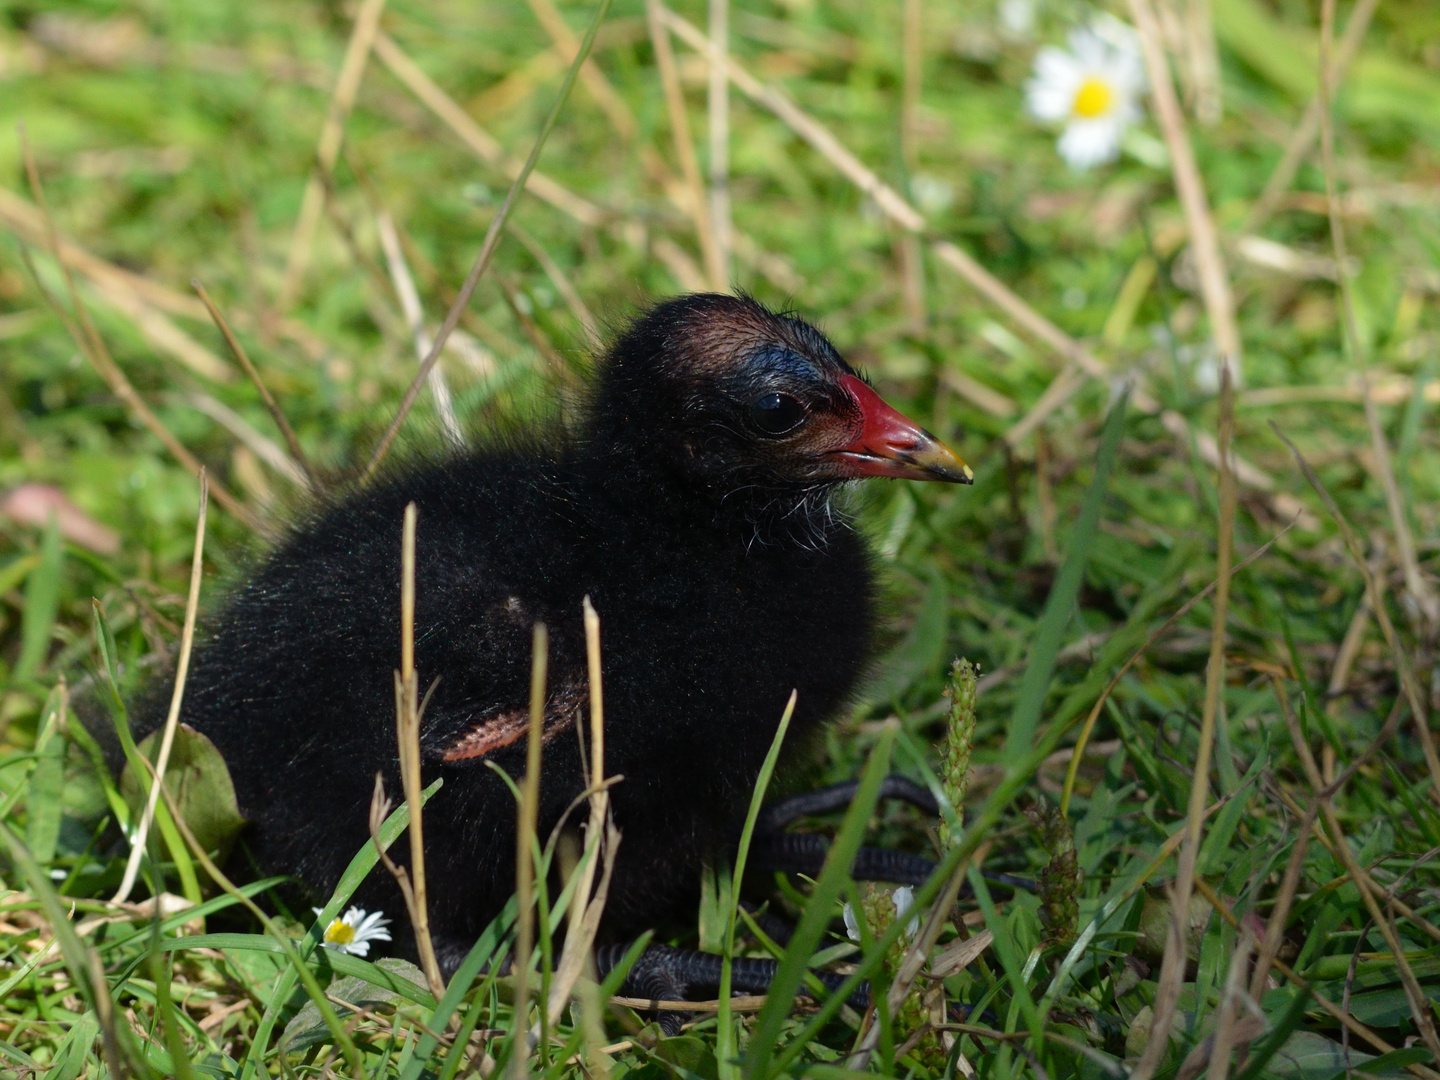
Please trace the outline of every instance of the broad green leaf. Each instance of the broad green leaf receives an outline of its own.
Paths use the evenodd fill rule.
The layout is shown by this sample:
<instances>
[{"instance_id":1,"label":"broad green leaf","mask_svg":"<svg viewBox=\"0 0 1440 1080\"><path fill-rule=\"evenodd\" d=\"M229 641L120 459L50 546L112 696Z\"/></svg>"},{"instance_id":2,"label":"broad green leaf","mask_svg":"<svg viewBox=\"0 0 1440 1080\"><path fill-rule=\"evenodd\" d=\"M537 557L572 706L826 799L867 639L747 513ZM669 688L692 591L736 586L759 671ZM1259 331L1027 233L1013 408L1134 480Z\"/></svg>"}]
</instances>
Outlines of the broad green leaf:
<instances>
[{"instance_id":1,"label":"broad green leaf","mask_svg":"<svg viewBox=\"0 0 1440 1080\"><path fill-rule=\"evenodd\" d=\"M37 747L37 759L26 788L26 843L35 859L43 866L49 866L54 858L62 819L66 742L57 729L56 713L51 711Z\"/></svg>"},{"instance_id":2,"label":"broad green leaf","mask_svg":"<svg viewBox=\"0 0 1440 1080\"><path fill-rule=\"evenodd\" d=\"M341 976L331 983L327 992L332 998L363 1008L394 1004L403 1000L418 1001L422 999L434 1001L425 987L426 981L423 973L413 962L397 957L384 957L374 962L374 968L391 976L391 981L383 985L371 978L352 975ZM314 1003L307 1001L287 1025L280 1039L281 1053L292 1053L330 1039L330 1032ZM337 1003L336 1007L343 1018L351 1012ZM410 983L402 997L400 983Z\"/></svg>"},{"instance_id":3,"label":"broad green leaf","mask_svg":"<svg viewBox=\"0 0 1440 1080\"><path fill-rule=\"evenodd\" d=\"M11 674L11 685L23 683L33 677L47 655L59 604L62 564L62 551L57 520L52 516L44 532L38 562L28 578L21 627L21 650Z\"/></svg>"},{"instance_id":4,"label":"broad green leaf","mask_svg":"<svg viewBox=\"0 0 1440 1080\"><path fill-rule=\"evenodd\" d=\"M92 601L96 641L101 653L104 677L100 684L101 695L109 709L128 769L137 777L142 776L141 785L148 793L150 775L143 765L132 735L128 712L120 687L117 646L111 626L99 602ZM160 799L156 805L154 822L175 864L184 895L195 904L202 900L199 883L189 851L179 833L164 799ZM136 822L135 816L130 814L130 822Z\"/></svg>"},{"instance_id":5,"label":"broad green leaf","mask_svg":"<svg viewBox=\"0 0 1440 1080\"><path fill-rule=\"evenodd\" d=\"M211 740L202 733L183 723L177 726L165 775L165 785L198 842L209 852L218 852L218 858L223 862L245 822L239 810L234 788L227 765ZM120 790L134 816L142 811L146 797L131 766L127 763L120 779ZM154 764L158 758L162 731L157 730L142 741L137 748L138 753Z\"/></svg>"}]
</instances>

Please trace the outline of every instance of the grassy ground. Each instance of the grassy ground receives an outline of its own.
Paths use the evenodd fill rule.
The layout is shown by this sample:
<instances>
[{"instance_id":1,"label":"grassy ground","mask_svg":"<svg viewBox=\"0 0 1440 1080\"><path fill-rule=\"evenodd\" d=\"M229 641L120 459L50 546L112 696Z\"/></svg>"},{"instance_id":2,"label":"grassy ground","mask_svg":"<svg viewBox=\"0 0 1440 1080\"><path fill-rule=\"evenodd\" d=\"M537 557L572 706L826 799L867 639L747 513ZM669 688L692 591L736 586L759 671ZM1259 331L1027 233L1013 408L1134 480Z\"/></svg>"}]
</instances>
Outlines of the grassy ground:
<instances>
[{"instance_id":1,"label":"grassy ground","mask_svg":"<svg viewBox=\"0 0 1440 1080\"><path fill-rule=\"evenodd\" d=\"M924 215L924 239L907 235L895 200L862 193L840 155L737 89L728 102L735 258L721 278L818 319L848 356L976 465L973 490L871 485L856 505L887 566L893 643L861 707L839 720L811 780L965 772L971 830L949 833L910 810L880 810L870 840L948 855L927 900L968 866L1040 879L1041 895L1002 890L939 912L933 955L976 936L978 954L872 1017L790 1002L802 973L791 963L762 1011L711 1015L669 1040L626 1007L565 1013L527 1061L546 1075L980 1074L1285 1076L1434 1075L1440 789L1423 745L1435 682L1440 250L1440 8L1426 0L1382 4L1336 101L1334 204L1348 249L1341 292L1318 150L1264 207L1259 199L1315 91L1321 12L1306 0L1165 1L1165 12L1213 12L1219 81L1180 50L1180 87L1199 110L1218 92L1219 118L1185 118L1236 305L1244 377L1229 406L1215 392L1217 316L1152 108L1116 165L1073 173L1021 105L1032 58L1086 12L1039 1L1033 27L1015 30L991 4L922 4L923 32L906 44L903 5L782 0L731 11L731 49L741 67L791 100ZM514 1060L512 987L460 979L438 1006L414 968L370 966L301 941L310 924L265 882L243 886L272 918L269 930L164 835L127 906L112 904L127 854L116 819L135 814L103 780L58 686L95 698L114 670L121 689L180 636L195 523L196 480L156 434L161 429L206 465L213 483L201 595L211 603L307 494L305 476L188 285L201 280L238 331L325 487L353 477L393 415L417 362L378 223L388 216L432 327L454 294L559 89L569 60L527 4L392 1L318 196L307 242L296 231L344 57L356 12L338 4L0 4L0 513L0 1030L0 1076L450 1075ZM706 286L708 270L642 4L620 0L598 32L593 74L579 80L539 164L553 185L524 198L441 366L466 432L551 407L588 367L587 320L603 332L648 298ZM866 906L887 939L848 949L837 904L851 889L837 865L813 887L752 885L844 962L892 984L906 929L872 892ZM115 367L65 325L77 317L24 172L21 122L82 302ZM955 655L982 669L969 767L958 765L945 682ZM702 170L707 168L704 59L676 38L677 72ZM1019 297L1007 311L982 297L945 242L971 255ZM423 394L402 438L413 447L443 439L442 418ZM850 844L867 825L860 814L811 824ZM1221 476L1213 440L1233 433L1240 482ZM581 36L594 8L564 4L560 37ZM311 999L328 980L341 1022L338 1039ZM117 368L153 416L148 428L116 391ZM153 893L204 902L157 922ZM1194 896L1189 935L1172 936L1175 897ZM678 943L715 942L715 906ZM1086 716L1093 720L1068 799L1063 789ZM1215 593L1216 572L1270 545ZM274 934L308 954L299 980ZM1278 435L1290 438L1315 472L1313 488ZM736 948L764 956L767 945L742 931ZM1067 367L1065 334L1090 351ZM71 507L46 528L57 490ZM702 4L677 9L703 28Z\"/></svg>"}]
</instances>

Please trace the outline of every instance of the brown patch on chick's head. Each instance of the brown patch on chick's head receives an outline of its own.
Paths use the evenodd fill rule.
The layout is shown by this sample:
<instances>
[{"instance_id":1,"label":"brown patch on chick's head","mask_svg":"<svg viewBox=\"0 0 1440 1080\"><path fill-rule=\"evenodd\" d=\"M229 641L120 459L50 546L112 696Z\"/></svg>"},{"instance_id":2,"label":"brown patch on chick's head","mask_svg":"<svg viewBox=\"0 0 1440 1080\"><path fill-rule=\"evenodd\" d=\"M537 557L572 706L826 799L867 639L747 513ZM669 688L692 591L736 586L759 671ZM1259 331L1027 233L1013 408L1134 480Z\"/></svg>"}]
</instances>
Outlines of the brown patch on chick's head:
<instances>
[{"instance_id":1,"label":"brown patch on chick's head","mask_svg":"<svg viewBox=\"0 0 1440 1080\"><path fill-rule=\"evenodd\" d=\"M771 311L749 297L700 294L663 303L639 320L613 353L611 373L629 385L635 416L647 415L649 430L662 433L672 461L691 471L747 487L796 486L807 488L852 478L879 476L969 483L969 470L945 445L888 405L863 381L819 330L798 317Z\"/></svg>"}]
</instances>

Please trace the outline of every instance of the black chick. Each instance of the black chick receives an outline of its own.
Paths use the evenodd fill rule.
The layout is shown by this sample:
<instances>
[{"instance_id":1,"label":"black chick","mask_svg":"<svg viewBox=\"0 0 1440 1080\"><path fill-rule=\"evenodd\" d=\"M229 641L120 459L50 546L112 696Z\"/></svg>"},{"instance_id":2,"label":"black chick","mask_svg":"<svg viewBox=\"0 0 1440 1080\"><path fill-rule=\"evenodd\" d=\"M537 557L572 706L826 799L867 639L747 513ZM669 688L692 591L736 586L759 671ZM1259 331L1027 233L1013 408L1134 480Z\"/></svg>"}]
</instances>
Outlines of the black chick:
<instances>
[{"instance_id":1,"label":"black chick","mask_svg":"<svg viewBox=\"0 0 1440 1080\"><path fill-rule=\"evenodd\" d=\"M452 970L514 890L515 801L486 759L517 777L523 771L533 623L550 629L550 677L539 824L544 836L584 785L575 727L588 701L581 599L588 595L604 621L607 771L625 777L612 796L622 840L606 913L608 937L651 927L693 884L701 860L734 833L791 688L799 690L791 742L799 745L853 693L871 650L875 609L874 573L862 541L831 503L837 486L850 478L880 476L969 483L971 472L949 449L884 403L814 327L742 297L694 295L660 304L633 324L602 362L579 436L479 452L398 476L318 513L289 537L227 602L192 661L182 718L214 741L228 762L259 860L326 893L363 842L375 773L398 793L393 670L398 666L400 541L404 505L418 504L416 664L421 690L438 679L423 719L424 779L446 781L425 812L430 914L442 967Z\"/></svg>"}]
</instances>

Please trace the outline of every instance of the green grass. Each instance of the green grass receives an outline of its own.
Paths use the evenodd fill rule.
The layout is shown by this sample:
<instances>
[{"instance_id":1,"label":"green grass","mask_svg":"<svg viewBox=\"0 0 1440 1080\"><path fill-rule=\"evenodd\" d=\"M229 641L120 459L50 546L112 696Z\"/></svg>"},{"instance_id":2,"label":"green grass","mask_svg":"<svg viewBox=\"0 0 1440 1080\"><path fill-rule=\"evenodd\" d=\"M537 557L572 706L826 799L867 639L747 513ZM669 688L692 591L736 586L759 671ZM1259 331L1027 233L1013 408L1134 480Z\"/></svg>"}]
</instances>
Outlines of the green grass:
<instances>
[{"instance_id":1,"label":"green grass","mask_svg":"<svg viewBox=\"0 0 1440 1080\"><path fill-rule=\"evenodd\" d=\"M1276 968L1224 1037L1249 1044L1227 1074L1329 1080L1352 1064L1367 1075L1435 1074L1422 1016L1440 999L1437 892L1440 813L1401 672L1434 711L1437 627L1411 593L1341 318L1318 151L1256 234L1280 248L1245 241L1246 220L1314 88L1320 7L1292 0L1213 0L1224 112L1216 125L1188 124L1234 285L1246 361L1234 405L1235 451L1274 484L1239 483L1233 525L1222 529L1223 488L1201 442L1220 433L1208 322L1153 118L1118 164L1075 174L1022 106L1035 49L1061 43L1080 10L1041 0L1029 35L1007 32L994 4L924 4L920 103L911 146L902 141L902 4L748 0L732 12L732 52L924 210L930 237L954 242L1106 364L1026 439L1003 440L1065 364L924 250L922 321L906 307L901 232L825 158L767 109L731 93L734 284L814 318L888 396L951 442L977 471L973 489L871 484L853 498L887 574L887 650L862 704L838 719L800 785L866 778L850 813L810 823L843 852L865 839L943 858L921 908L969 874L978 895L936 915L935 955L983 927L995 937L977 959L872 1021L840 1003L790 1007L818 950L889 987L906 926L881 918L852 949L838 924L841 901L884 909L835 859L814 883L774 883L771 908L800 927L765 1008L702 1019L674 1040L620 1005L589 1027L570 1009L527 1060L530 1073L592 1078L601 1038L610 1076L955 1075L957 1051L983 1077L1120 1075L1142 1057L1155 1012L1203 721L1217 594L1176 612L1215 580L1220 538L1231 531L1236 563L1275 543L1230 579L1205 819L1188 962L1170 963L1177 1014L1157 1075L1196 1075L1234 987L1249 989L1253 939L1286 906ZM298 291L279 309L292 236L354 14L345 5L183 3L0 4L0 490L53 484L116 545L0 507L0 1076L445 1076L509 1067L517 1047L510 980L486 969L514 934L514 907L488 931L439 1003L413 967L316 948L316 925L274 880L252 880L242 857L226 865L270 926L209 877L163 812L130 908L110 905L127 858L121 828L134 814L58 687L104 710L179 640L195 522L196 481L116 397L69 334L67 285L35 227L17 124L23 122L59 233L95 256L156 286L137 303L115 275L79 267L78 292L114 359L161 423L263 527L307 505L278 430L188 287L203 281L263 374L324 485L341 485L363 466L415 372L415 354L377 233L377 211L393 217L430 324L444 316L511 179L473 153L378 56L366 68ZM554 410L590 365L586 331L544 263L552 259L603 328L703 273L642 3L618 0L596 38L594 60L621 105L606 112L583 80L566 103L537 167L601 212L592 223L527 194L462 322L472 359L442 359L461 424L473 436ZM1440 8L1425 0L1383 3L1335 106L1355 323L1422 589L1435 590L1440 533L1440 446L1432 413L1440 371ZM528 4L392 1L382 31L513 158L525 159L566 71ZM981 667L965 831L940 852L933 820L873 800L890 769L939 787L952 657ZM265 545L265 537L211 500L202 601L212 605ZM1353 529L1381 589L1398 652L1365 610L1365 577L1272 424L1296 445ZM1359 761L1286 878L1314 793L1284 711L1328 780ZM684 945L727 941L733 895L722 867ZM676 41L690 125L705 169L705 65ZM401 438L402 454L439 443L441 421L424 393ZM974 1007L963 1029L911 1039L937 1001ZM973 867L1040 879L1041 896L986 886ZM769 945L743 916L730 932L737 954L765 955ZM1378 927L1345 863L1359 864L1382 892ZM325 910L332 915L377 856L367 847ZM545 993L558 897L530 991ZM1068 749L1091 730L1062 816ZM561 13L578 39L596 6L566 1ZM183 912L142 907L159 890L200 902ZM1189 422L1188 435L1135 402L1139 393ZM1343 642L1354 627L1345 680L1330 693ZM704 27L705 6L687 1L679 12Z\"/></svg>"}]
</instances>

